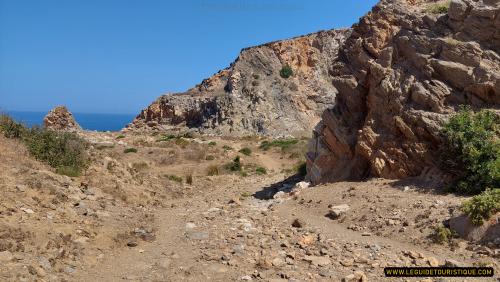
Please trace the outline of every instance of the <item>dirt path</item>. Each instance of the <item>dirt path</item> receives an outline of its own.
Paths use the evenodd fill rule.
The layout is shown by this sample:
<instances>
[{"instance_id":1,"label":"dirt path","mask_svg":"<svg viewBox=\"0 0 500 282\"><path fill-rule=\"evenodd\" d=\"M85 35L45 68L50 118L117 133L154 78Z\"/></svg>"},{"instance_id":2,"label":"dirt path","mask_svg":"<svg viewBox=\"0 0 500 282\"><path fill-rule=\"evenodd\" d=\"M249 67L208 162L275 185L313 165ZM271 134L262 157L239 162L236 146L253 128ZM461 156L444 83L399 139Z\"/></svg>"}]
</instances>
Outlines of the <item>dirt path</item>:
<instances>
[{"instance_id":1,"label":"dirt path","mask_svg":"<svg viewBox=\"0 0 500 282\"><path fill-rule=\"evenodd\" d=\"M245 178L240 182L230 182L212 189L211 193L199 194L195 197L167 202L173 205L157 212L158 227L156 240L152 243L143 243L110 256L98 267L79 274L75 279L83 281L232 281L251 280L274 281L337 281L350 275L360 275L371 281L384 281L383 266L417 266L442 265L448 261L465 265L472 265L480 260L467 250L453 251L449 248L437 245L415 245L395 233L391 236L379 235L350 229L346 224L326 217L328 202L339 202L342 198L338 195L349 190L344 183L307 189L296 197L281 199L260 199L249 197L231 203L231 199L245 192L258 192L282 180L282 174L267 178ZM400 193L395 188L385 187L388 196ZM292 227L293 220L298 220L302 227ZM351 217L359 215L354 204ZM377 181L365 183L367 187L377 185ZM423 192L414 191L416 197ZM369 211L370 205L366 203L365 208ZM461 278L447 281L463 281ZM414 215L408 214L409 219Z\"/></svg>"}]
</instances>

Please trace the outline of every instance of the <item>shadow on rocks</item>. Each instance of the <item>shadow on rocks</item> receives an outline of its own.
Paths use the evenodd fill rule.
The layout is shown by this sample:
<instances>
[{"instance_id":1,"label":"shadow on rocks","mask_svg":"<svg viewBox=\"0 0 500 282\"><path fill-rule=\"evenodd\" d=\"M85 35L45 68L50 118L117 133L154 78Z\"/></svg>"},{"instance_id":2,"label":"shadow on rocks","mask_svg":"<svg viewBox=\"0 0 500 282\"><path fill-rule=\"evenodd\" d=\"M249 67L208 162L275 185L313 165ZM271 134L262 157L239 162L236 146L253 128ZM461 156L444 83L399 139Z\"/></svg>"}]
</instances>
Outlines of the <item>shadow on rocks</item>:
<instances>
[{"instance_id":1,"label":"shadow on rocks","mask_svg":"<svg viewBox=\"0 0 500 282\"><path fill-rule=\"evenodd\" d=\"M286 190L292 190L296 183L297 183L304 180L304 176L297 174L296 174L287 178L282 181L275 183L265 187L261 190L253 194L253 198L254 197L258 199L265 200L273 199L273 197L278 191L290 192Z\"/></svg>"}]
</instances>

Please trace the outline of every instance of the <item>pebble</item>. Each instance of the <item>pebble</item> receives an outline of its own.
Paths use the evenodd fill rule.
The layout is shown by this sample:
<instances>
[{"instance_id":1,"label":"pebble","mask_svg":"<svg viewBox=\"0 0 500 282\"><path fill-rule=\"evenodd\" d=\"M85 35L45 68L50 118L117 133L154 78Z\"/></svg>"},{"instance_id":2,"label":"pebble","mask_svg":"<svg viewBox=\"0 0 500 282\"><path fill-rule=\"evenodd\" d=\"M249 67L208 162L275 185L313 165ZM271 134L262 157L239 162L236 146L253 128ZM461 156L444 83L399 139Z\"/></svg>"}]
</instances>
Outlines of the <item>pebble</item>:
<instances>
[{"instance_id":1,"label":"pebble","mask_svg":"<svg viewBox=\"0 0 500 282\"><path fill-rule=\"evenodd\" d=\"M128 247L136 247L138 245L136 241L129 241L127 244Z\"/></svg>"},{"instance_id":2,"label":"pebble","mask_svg":"<svg viewBox=\"0 0 500 282\"><path fill-rule=\"evenodd\" d=\"M292 223L292 227L299 228L305 227L306 224L305 223L303 220L296 218L298 219L295 219Z\"/></svg>"},{"instance_id":3,"label":"pebble","mask_svg":"<svg viewBox=\"0 0 500 282\"><path fill-rule=\"evenodd\" d=\"M187 237L193 240L204 240L209 238L209 234L206 232L188 232L187 235Z\"/></svg>"},{"instance_id":4,"label":"pebble","mask_svg":"<svg viewBox=\"0 0 500 282\"><path fill-rule=\"evenodd\" d=\"M4 263L12 261L14 257L13 256L11 252L9 251L3 251L1 252L0 253L0 262Z\"/></svg>"},{"instance_id":5,"label":"pebble","mask_svg":"<svg viewBox=\"0 0 500 282\"><path fill-rule=\"evenodd\" d=\"M439 266L439 262L436 258L432 257L428 257L430 258L427 258L428 264L432 267L437 267Z\"/></svg>"}]
</instances>

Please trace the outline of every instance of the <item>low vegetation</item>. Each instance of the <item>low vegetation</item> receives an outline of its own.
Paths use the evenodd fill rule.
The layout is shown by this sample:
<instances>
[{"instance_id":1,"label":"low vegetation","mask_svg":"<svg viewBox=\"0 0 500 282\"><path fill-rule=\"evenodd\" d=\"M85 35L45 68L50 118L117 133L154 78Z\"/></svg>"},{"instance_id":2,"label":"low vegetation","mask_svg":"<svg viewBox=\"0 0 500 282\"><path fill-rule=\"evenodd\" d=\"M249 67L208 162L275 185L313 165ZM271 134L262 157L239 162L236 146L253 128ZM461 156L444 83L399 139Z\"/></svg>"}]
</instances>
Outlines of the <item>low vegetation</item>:
<instances>
[{"instance_id":1,"label":"low vegetation","mask_svg":"<svg viewBox=\"0 0 500 282\"><path fill-rule=\"evenodd\" d=\"M135 148L131 147L132 148L128 148L124 149L124 150L123 152L127 154L128 153L136 153L139 151Z\"/></svg>"},{"instance_id":2,"label":"low vegetation","mask_svg":"<svg viewBox=\"0 0 500 282\"><path fill-rule=\"evenodd\" d=\"M211 141L207 144L210 146L215 146L217 143L215 141Z\"/></svg>"},{"instance_id":3,"label":"low vegetation","mask_svg":"<svg viewBox=\"0 0 500 282\"><path fill-rule=\"evenodd\" d=\"M207 168L207 174L208 176L212 176L219 175L219 167L216 165L212 165Z\"/></svg>"},{"instance_id":4,"label":"low vegetation","mask_svg":"<svg viewBox=\"0 0 500 282\"><path fill-rule=\"evenodd\" d=\"M89 144L75 133L54 131L36 127L29 129L22 124L15 121L7 115L2 115L0 118L0 130L5 137L19 139L25 144L29 152L34 158L47 164L56 169L57 173L73 177L79 176L82 172L88 168L90 161L87 151Z\"/></svg>"},{"instance_id":5,"label":"low vegetation","mask_svg":"<svg viewBox=\"0 0 500 282\"><path fill-rule=\"evenodd\" d=\"M252 150L250 148L246 147L245 147L241 149L240 148L239 152L247 156L250 156L252 152Z\"/></svg>"},{"instance_id":6,"label":"low vegetation","mask_svg":"<svg viewBox=\"0 0 500 282\"><path fill-rule=\"evenodd\" d=\"M300 141L297 139L292 139L294 138L290 139L280 139L269 141L265 141L261 142L261 144L259 148L265 151L266 151L274 147L282 148L280 150L285 151L293 145L297 144Z\"/></svg>"},{"instance_id":7,"label":"low vegetation","mask_svg":"<svg viewBox=\"0 0 500 282\"><path fill-rule=\"evenodd\" d=\"M188 174L185 178L186 178L186 182L188 185L192 185L193 183L193 178L192 174Z\"/></svg>"},{"instance_id":8,"label":"low vegetation","mask_svg":"<svg viewBox=\"0 0 500 282\"><path fill-rule=\"evenodd\" d=\"M257 167L255 170L256 174L261 175L267 174L267 172L266 168L262 167Z\"/></svg>"},{"instance_id":9,"label":"low vegetation","mask_svg":"<svg viewBox=\"0 0 500 282\"><path fill-rule=\"evenodd\" d=\"M177 183L181 183L183 182L183 178L179 176L175 175L167 175L167 178L172 181L179 182Z\"/></svg>"},{"instance_id":10,"label":"low vegetation","mask_svg":"<svg viewBox=\"0 0 500 282\"><path fill-rule=\"evenodd\" d=\"M457 237L456 233L450 229L443 226L443 225L439 225L434 228L434 232L430 235L435 243L440 244L448 244L451 239L455 237Z\"/></svg>"},{"instance_id":11,"label":"low vegetation","mask_svg":"<svg viewBox=\"0 0 500 282\"><path fill-rule=\"evenodd\" d=\"M225 151L229 151L234 149L233 148L227 145L225 145L222 147Z\"/></svg>"},{"instance_id":12,"label":"low vegetation","mask_svg":"<svg viewBox=\"0 0 500 282\"><path fill-rule=\"evenodd\" d=\"M436 3L435 3L429 6L427 10L429 13L436 14L440 14L447 13L450 5L450 1L444 1L446 2Z\"/></svg>"},{"instance_id":13,"label":"low vegetation","mask_svg":"<svg viewBox=\"0 0 500 282\"><path fill-rule=\"evenodd\" d=\"M234 172L243 170L242 169L242 164L241 166L240 156L236 156L233 160L233 161L227 164L226 164L225 168L229 170Z\"/></svg>"},{"instance_id":14,"label":"low vegetation","mask_svg":"<svg viewBox=\"0 0 500 282\"><path fill-rule=\"evenodd\" d=\"M468 216L471 220L473 224L480 225L494 214L497 212L500 212L500 188L490 189L485 191L480 194L473 197L469 200L463 203L462 209Z\"/></svg>"},{"instance_id":15,"label":"low vegetation","mask_svg":"<svg viewBox=\"0 0 500 282\"><path fill-rule=\"evenodd\" d=\"M287 64L282 67L280 71L280 76L285 79L290 77L293 76L293 71L291 67Z\"/></svg>"},{"instance_id":16,"label":"low vegetation","mask_svg":"<svg viewBox=\"0 0 500 282\"><path fill-rule=\"evenodd\" d=\"M488 188L500 188L500 116L489 110L484 110L474 113L470 108L462 107L458 113L451 117L449 121L443 126L443 132L446 140L442 152L443 168L456 176L456 181L450 188L454 191L469 194L476 194L480 193Z\"/></svg>"}]
</instances>

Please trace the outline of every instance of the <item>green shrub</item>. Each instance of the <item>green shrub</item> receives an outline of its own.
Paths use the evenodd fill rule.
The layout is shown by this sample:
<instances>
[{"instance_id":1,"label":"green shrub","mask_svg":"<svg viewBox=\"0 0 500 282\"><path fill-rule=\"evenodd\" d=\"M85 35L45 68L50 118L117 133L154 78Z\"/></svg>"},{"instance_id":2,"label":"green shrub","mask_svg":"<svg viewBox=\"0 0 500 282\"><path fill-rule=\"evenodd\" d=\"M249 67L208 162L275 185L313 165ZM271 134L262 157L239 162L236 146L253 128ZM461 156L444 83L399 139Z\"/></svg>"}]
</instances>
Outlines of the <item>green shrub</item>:
<instances>
[{"instance_id":1,"label":"green shrub","mask_svg":"<svg viewBox=\"0 0 500 282\"><path fill-rule=\"evenodd\" d=\"M232 150L233 148L227 145L224 145L222 148L226 151Z\"/></svg>"},{"instance_id":2,"label":"green shrub","mask_svg":"<svg viewBox=\"0 0 500 282\"><path fill-rule=\"evenodd\" d=\"M240 161L240 157L238 156L236 156L231 163L227 164L226 167L228 170L233 171L241 171L242 169L241 163Z\"/></svg>"},{"instance_id":3,"label":"green shrub","mask_svg":"<svg viewBox=\"0 0 500 282\"><path fill-rule=\"evenodd\" d=\"M472 222L477 225L481 225L485 219L487 219L495 213L500 211L500 188L494 189L489 189L463 203L462 208L463 212L468 215Z\"/></svg>"},{"instance_id":4,"label":"green shrub","mask_svg":"<svg viewBox=\"0 0 500 282\"><path fill-rule=\"evenodd\" d=\"M115 138L118 140L118 139L122 139L125 138L125 135L119 135Z\"/></svg>"},{"instance_id":5,"label":"green shrub","mask_svg":"<svg viewBox=\"0 0 500 282\"><path fill-rule=\"evenodd\" d=\"M273 147L277 147L281 148L282 152L286 150L291 146L298 143L299 140L297 139L279 139L277 140L269 141L265 141L261 142L261 144L259 148L265 151L266 151Z\"/></svg>"},{"instance_id":6,"label":"green shrub","mask_svg":"<svg viewBox=\"0 0 500 282\"><path fill-rule=\"evenodd\" d=\"M250 148L246 147L245 147L240 150L238 151L241 153L247 156L250 156L252 152L252 150Z\"/></svg>"},{"instance_id":7,"label":"green shrub","mask_svg":"<svg viewBox=\"0 0 500 282\"><path fill-rule=\"evenodd\" d=\"M127 153L136 153L139 151L135 148L127 148L122 152Z\"/></svg>"},{"instance_id":8,"label":"green shrub","mask_svg":"<svg viewBox=\"0 0 500 282\"><path fill-rule=\"evenodd\" d=\"M137 171L141 171L147 169L149 167L148 163L141 161L143 162L137 162L132 164L132 168L136 170Z\"/></svg>"},{"instance_id":9,"label":"green shrub","mask_svg":"<svg viewBox=\"0 0 500 282\"><path fill-rule=\"evenodd\" d=\"M288 78L293 75L293 71L291 67L287 64L288 65L284 65L280 71L280 76L283 78Z\"/></svg>"},{"instance_id":10,"label":"green shrub","mask_svg":"<svg viewBox=\"0 0 500 282\"><path fill-rule=\"evenodd\" d=\"M470 194L477 194L483 191L489 187L500 187L500 117L492 111L486 110L482 110L476 113L466 107L462 107L458 113L451 117L449 121L444 125L443 132L446 138L442 151L441 156L443 168L456 176L457 181L453 185L451 189L458 192Z\"/></svg>"},{"instance_id":11,"label":"green shrub","mask_svg":"<svg viewBox=\"0 0 500 282\"><path fill-rule=\"evenodd\" d=\"M267 172L266 168L262 167L257 167L256 170L255 170L258 175L268 174L267 173Z\"/></svg>"},{"instance_id":12,"label":"green shrub","mask_svg":"<svg viewBox=\"0 0 500 282\"><path fill-rule=\"evenodd\" d=\"M431 237L435 243L443 244L447 244L453 237L457 237L456 233L448 228L444 227L443 225L439 225L434 228L434 232L431 235Z\"/></svg>"},{"instance_id":13,"label":"green shrub","mask_svg":"<svg viewBox=\"0 0 500 282\"><path fill-rule=\"evenodd\" d=\"M172 181L179 182L177 183L181 183L183 182L183 178L179 176L175 175L167 175L167 178Z\"/></svg>"},{"instance_id":14,"label":"green shrub","mask_svg":"<svg viewBox=\"0 0 500 282\"><path fill-rule=\"evenodd\" d=\"M249 176L247 175L249 174L245 171L240 171L239 175L240 173L240 176L245 177Z\"/></svg>"},{"instance_id":15,"label":"green shrub","mask_svg":"<svg viewBox=\"0 0 500 282\"><path fill-rule=\"evenodd\" d=\"M77 176L89 166L89 157L87 153L88 143L77 135L75 133L54 131L41 128L33 128L28 130L23 138L30 154L38 160L46 163L55 168L58 173L65 174L69 176Z\"/></svg>"},{"instance_id":16,"label":"green shrub","mask_svg":"<svg viewBox=\"0 0 500 282\"><path fill-rule=\"evenodd\" d=\"M190 142L183 137L182 137L175 139L175 144L181 147L181 148L185 148Z\"/></svg>"},{"instance_id":17,"label":"green shrub","mask_svg":"<svg viewBox=\"0 0 500 282\"><path fill-rule=\"evenodd\" d=\"M219 167L216 165L212 165L207 168L207 175L210 176L219 175Z\"/></svg>"},{"instance_id":18,"label":"green shrub","mask_svg":"<svg viewBox=\"0 0 500 282\"><path fill-rule=\"evenodd\" d=\"M436 3L429 6L427 10L429 13L436 14L440 14L447 13L450 5L450 1L445 1L447 2Z\"/></svg>"},{"instance_id":19,"label":"green shrub","mask_svg":"<svg viewBox=\"0 0 500 282\"><path fill-rule=\"evenodd\" d=\"M215 158L215 156L211 155L207 155L205 158L205 160L209 160L208 161L216 159Z\"/></svg>"},{"instance_id":20,"label":"green shrub","mask_svg":"<svg viewBox=\"0 0 500 282\"><path fill-rule=\"evenodd\" d=\"M0 114L0 130L6 138L21 138L25 132L26 130L25 126L22 124L17 122L7 115L2 114L1 116Z\"/></svg>"},{"instance_id":21,"label":"green shrub","mask_svg":"<svg viewBox=\"0 0 500 282\"><path fill-rule=\"evenodd\" d=\"M158 139L155 141L158 142L169 141L173 139L178 138L177 136L171 134L169 135L164 135L162 136Z\"/></svg>"},{"instance_id":22,"label":"green shrub","mask_svg":"<svg viewBox=\"0 0 500 282\"><path fill-rule=\"evenodd\" d=\"M215 141L211 141L207 144L210 146L215 146L217 143Z\"/></svg>"}]
</instances>

